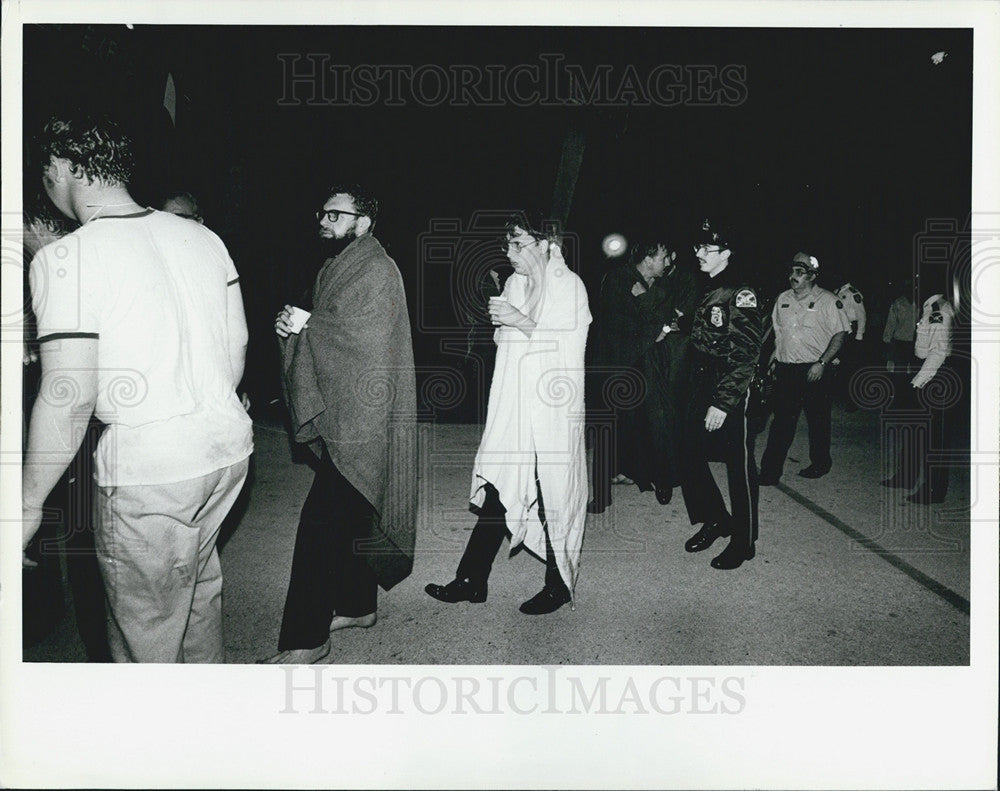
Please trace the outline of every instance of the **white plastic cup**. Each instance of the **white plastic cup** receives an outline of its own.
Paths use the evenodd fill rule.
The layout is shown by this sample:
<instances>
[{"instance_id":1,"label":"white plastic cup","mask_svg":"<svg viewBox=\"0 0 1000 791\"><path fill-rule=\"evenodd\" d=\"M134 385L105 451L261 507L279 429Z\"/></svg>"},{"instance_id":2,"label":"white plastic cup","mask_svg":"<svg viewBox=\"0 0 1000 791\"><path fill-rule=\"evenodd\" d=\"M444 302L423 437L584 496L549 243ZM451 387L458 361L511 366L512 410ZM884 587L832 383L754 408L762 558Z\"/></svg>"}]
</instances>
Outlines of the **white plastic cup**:
<instances>
[{"instance_id":1,"label":"white plastic cup","mask_svg":"<svg viewBox=\"0 0 1000 791\"><path fill-rule=\"evenodd\" d=\"M297 307L292 307L289 319L292 326L290 332L294 334L299 334L311 316L310 312Z\"/></svg>"}]
</instances>

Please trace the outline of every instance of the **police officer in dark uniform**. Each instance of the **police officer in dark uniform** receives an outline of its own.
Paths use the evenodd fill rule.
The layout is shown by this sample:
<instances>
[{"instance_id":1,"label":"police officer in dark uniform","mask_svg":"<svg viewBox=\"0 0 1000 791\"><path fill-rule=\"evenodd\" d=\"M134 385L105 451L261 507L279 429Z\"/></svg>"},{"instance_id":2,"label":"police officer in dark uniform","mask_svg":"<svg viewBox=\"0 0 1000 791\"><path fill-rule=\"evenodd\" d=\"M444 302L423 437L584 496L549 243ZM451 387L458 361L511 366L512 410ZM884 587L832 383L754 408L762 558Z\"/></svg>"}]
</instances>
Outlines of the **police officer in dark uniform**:
<instances>
[{"instance_id":1,"label":"police officer in dark uniform","mask_svg":"<svg viewBox=\"0 0 1000 791\"><path fill-rule=\"evenodd\" d=\"M717 569L734 569L754 557L758 528L758 481L753 449L753 433L748 430L747 417L750 384L758 363L765 323L758 294L738 272L732 260L732 239L727 231L705 219L695 249L700 271L707 276L704 294L694 314L689 347L689 383L684 437L685 465L682 480L682 491L691 524L703 523L701 529L684 544L687 552L700 552L710 547L718 537L730 536L730 543L710 564ZM709 468L708 461L726 462L731 505L730 513Z\"/></svg>"}]
</instances>

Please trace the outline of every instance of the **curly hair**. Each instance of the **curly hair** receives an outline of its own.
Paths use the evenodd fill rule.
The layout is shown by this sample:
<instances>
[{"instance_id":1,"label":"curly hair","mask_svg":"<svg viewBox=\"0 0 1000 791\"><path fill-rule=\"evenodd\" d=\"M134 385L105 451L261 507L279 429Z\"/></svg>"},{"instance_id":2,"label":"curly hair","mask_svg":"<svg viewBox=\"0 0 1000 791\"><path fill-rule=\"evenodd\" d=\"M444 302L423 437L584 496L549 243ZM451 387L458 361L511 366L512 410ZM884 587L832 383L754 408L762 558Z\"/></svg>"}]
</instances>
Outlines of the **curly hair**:
<instances>
[{"instance_id":1,"label":"curly hair","mask_svg":"<svg viewBox=\"0 0 1000 791\"><path fill-rule=\"evenodd\" d=\"M344 183L331 186L328 191L328 199L338 194L345 194L350 196L358 212L370 219L373 227L377 218L380 203L375 196L356 183Z\"/></svg>"},{"instance_id":2,"label":"curly hair","mask_svg":"<svg viewBox=\"0 0 1000 791\"><path fill-rule=\"evenodd\" d=\"M51 157L67 159L72 165L74 173L85 176L89 185L96 179L108 184L127 184L131 179L134 167L134 159L131 139L114 120L107 116L79 113L72 115L51 117L35 140L39 152L42 167L47 166Z\"/></svg>"},{"instance_id":3,"label":"curly hair","mask_svg":"<svg viewBox=\"0 0 1000 791\"><path fill-rule=\"evenodd\" d=\"M505 231L508 238L514 235L516 228L520 228L539 240L543 239L562 244L563 230L558 220L547 217L544 212L538 211L521 210L510 213L505 226Z\"/></svg>"}]
</instances>

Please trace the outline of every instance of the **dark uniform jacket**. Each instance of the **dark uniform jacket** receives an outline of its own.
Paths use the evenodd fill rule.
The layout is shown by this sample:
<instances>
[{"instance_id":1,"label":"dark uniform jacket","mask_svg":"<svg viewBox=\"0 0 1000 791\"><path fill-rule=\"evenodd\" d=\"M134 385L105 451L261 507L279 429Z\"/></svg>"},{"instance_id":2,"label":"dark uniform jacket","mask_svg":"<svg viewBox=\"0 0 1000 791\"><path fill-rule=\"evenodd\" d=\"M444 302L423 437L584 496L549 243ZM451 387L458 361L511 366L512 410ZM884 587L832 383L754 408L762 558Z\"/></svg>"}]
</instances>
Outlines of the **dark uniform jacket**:
<instances>
[{"instance_id":1,"label":"dark uniform jacket","mask_svg":"<svg viewBox=\"0 0 1000 791\"><path fill-rule=\"evenodd\" d=\"M739 271L730 265L718 275L705 283L706 290L695 312L690 344L693 353L696 377L708 376L711 381L709 403L728 414L738 408L739 403L749 387L757 367L766 323L766 313L756 289L740 278ZM707 388L710 383L702 381Z\"/></svg>"}]
</instances>

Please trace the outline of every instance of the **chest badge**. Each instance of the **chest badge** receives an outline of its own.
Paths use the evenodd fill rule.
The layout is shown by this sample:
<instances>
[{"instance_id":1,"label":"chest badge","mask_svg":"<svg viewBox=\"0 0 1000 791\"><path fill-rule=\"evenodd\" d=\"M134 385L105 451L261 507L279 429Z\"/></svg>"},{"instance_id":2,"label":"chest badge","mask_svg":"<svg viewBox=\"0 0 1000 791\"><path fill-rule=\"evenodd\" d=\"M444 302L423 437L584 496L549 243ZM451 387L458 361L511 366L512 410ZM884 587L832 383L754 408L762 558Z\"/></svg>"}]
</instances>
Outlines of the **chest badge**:
<instances>
[{"instance_id":1,"label":"chest badge","mask_svg":"<svg viewBox=\"0 0 1000 791\"><path fill-rule=\"evenodd\" d=\"M723 312L720 306L712 306L710 316L710 320L713 325L717 327L722 327L724 322Z\"/></svg>"}]
</instances>

